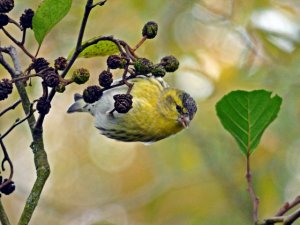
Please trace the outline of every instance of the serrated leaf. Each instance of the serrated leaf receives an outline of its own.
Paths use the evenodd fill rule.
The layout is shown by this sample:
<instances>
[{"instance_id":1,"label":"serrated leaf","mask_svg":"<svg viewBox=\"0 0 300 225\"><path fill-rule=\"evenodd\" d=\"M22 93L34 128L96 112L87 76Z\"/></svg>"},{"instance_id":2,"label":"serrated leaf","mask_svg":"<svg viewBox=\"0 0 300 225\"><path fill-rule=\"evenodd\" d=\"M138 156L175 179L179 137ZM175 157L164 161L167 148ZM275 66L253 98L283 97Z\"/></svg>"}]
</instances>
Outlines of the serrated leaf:
<instances>
[{"instance_id":1,"label":"serrated leaf","mask_svg":"<svg viewBox=\"0 0 300 225\"><path fill-rule=\"evenodd\" d=\"M239 90L231 92L223 97L216 105L217 114L224 128L231 133L237 142L241 150L246 156L250 156L258 145L264 131L268 126L277 116L283 99L277 95L271 97L271 92L265 90L245 91Z\"/></svg>"},{"instance_id":2,"label":"serrated leaf","mask_svg":"<svg viewBox=\"0 0 300 225\"><path fill-rule=\"evenodd\" d=\"M106 56L114 54L119 52L119 50L116 44L113 42L109 40L101 40L96 43L86 48L82 51L78 57L81 58L90 58L100 56ZM71 57L74 51L74 48L70 53L68 57L69 58ZM89 40L84 42L82 45L95 39L95 38Z\"/></svg>"},{"instance_id":3,"label":"serrated leaf","mask_svg":"<svg viewBox=\"0 0 300 225\"><path fill-rule=\"evenodd\" d=\"M62 20L69 11L71 7L72 3L72 0L44 0L39 6L34 15L32 23L34 34L36 39L40 46L43 41L45 37L58 22Z\"/></svg>"}]
</instances>

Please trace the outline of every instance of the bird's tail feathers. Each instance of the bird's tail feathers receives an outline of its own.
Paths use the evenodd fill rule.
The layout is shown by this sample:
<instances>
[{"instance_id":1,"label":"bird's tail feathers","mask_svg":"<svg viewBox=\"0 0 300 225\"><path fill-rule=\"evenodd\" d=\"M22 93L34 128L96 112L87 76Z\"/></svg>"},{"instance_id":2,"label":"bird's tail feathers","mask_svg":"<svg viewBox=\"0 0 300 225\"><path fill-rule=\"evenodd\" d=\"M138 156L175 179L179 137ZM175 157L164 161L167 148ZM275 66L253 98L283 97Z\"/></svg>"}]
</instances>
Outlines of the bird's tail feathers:
<instances>
[{"instance_id":1,"label":"bird's tail feathers","mask_svg":"<svg viewBox=\"0 0 300 225\"><path fill-rule=\"evenodd\" d=\"M81 95L77 93L74 96L74 100L75 102L71 105L67 111L67 113L81 112L85 112L89 111L87 109L87 105L84 101L82 95Z\"/></svg>"}]
</instances>

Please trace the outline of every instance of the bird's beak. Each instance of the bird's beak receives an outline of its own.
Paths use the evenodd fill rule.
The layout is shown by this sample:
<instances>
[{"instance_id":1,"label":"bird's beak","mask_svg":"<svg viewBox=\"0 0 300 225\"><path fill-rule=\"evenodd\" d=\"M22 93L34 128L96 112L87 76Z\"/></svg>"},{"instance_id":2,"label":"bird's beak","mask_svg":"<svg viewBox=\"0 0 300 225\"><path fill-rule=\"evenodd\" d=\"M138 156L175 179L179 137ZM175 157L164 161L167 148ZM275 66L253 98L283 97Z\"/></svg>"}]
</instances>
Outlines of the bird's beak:
<instances>
[{"instance_id":1,"label":"bird's beak","mask_svg":"<svg viewBox=\"0 0 300 225\"><path fill-rule=\"evenodd\" d=\"M188 128L189 126L190 120L188 115L181 115L179 119L179 121L180 121L184 128Z\"/></svg>"}]
</instances>

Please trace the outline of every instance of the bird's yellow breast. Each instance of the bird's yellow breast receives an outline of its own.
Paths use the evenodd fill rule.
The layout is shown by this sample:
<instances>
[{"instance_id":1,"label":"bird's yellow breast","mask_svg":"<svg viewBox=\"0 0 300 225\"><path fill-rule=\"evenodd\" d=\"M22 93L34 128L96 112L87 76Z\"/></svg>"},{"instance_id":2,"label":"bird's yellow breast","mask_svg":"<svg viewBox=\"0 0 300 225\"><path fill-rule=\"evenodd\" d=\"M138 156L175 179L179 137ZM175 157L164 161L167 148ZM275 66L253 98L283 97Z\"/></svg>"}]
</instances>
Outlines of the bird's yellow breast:
<instances>
[{"instance_id":1,"label":"bird's yellow breast","mask_svg":"<svg viewBox=\"0 0 300 225\"><path fill-rule=\"evenodd\" d=\"M162 94L167 90L159 81L153 78L146 79L133 79L134 86L131 93L133 96L133 108L126 114L122 118L120 122L119 126L127 127L127 135L131 135L143 139L142 137L145 137L145 140L140 140L146 142L159 140L176 133L183 129L183 127L174 117L170 118L167 113L162 113L160 109L164 103L162 98Z\"/></svg>"}]
</instances>

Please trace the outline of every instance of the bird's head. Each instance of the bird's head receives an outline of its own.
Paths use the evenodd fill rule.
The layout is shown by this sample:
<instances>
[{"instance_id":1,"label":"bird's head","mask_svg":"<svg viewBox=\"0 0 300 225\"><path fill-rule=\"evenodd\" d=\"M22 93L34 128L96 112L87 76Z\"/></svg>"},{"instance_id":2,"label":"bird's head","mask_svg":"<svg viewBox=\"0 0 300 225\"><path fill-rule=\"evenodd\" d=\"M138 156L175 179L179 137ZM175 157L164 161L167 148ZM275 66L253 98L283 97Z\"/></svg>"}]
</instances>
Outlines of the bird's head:
<instances>
[{"instance_id":1,"label":"bird's head","mask_svg":"<svg viewBox=\"0 0 300 225\"><path fill-rule=\"evenodd\" d=\"M174 120L185 128L187 128L188 127L190 122L193 118L197 110L197 106L195 101L190 95L183 91L175 89L167 89L162 95L163 100L162 103L163 103L161 111L163 115L169 119Z\"/></svg>"}]
</instances>

